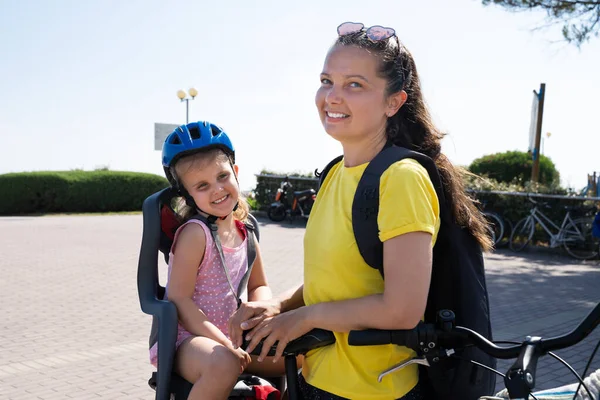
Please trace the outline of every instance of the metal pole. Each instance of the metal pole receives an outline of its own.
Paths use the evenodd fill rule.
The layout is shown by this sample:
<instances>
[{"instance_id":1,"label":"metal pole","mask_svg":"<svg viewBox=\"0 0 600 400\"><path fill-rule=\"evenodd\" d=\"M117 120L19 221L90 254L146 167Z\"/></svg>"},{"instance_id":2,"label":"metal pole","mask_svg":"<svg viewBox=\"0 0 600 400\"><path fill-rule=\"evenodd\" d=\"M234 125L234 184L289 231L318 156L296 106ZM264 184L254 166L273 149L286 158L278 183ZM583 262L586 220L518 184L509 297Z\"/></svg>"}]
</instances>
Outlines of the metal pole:
<instances>
[{"instance_id":1,"label":"metal pole","mask_svg":"<svg viewBox=\"0 0 600 400\"><path fill-rule=\"evenodd\" d=\"M541 139L541 150L540 155L543 155L544 153L544 145L545 141L543 137Z\"/></svg>"},{"instance_id":2,"label":"metal pole","mask_svg":"<svg viewBox=\"0 0 600 400\"><path fill-rule=\"evenodd\" d=\"M189 122L189 99L187 98L185 99L186 103L186 124L190 123Z\"/></svg>"},{"instance_id":3,"label":"metal pole","mask_svg":"<svg viewBox=\"0 0 600 400\"><path fill-rule=\"evenodd\" d=\"M539 181L539 170L540 150L541 132L542 128L543 112L545 93L545 83L541 83L540 90L538 94L538 110L536 126L536 131L535 146L533 152L533 162L531 180L536 183Z\"/></svg>"}]
</instances>

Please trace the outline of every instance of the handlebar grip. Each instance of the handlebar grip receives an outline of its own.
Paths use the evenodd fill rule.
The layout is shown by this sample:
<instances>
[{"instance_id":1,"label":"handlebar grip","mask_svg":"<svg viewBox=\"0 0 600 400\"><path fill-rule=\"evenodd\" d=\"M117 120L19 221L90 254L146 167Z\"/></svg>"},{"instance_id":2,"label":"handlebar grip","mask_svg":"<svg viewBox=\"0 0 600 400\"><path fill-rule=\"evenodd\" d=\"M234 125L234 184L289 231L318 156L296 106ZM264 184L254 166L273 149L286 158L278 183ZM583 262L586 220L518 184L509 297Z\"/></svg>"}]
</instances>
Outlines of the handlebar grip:
<instances>
[{"instance_id":1,"label":"handlebar grip","mask_svg":"<svg viewBox=\"0 0 600 400\"><path fill-rule=\"evenodd\" d=\"M349 332L348 341L349 345L354 346L382 345L392 343L392 331L388 330L366 329L368 330L354 330Z\"/></svg>"},{"instance_id":2,"label":"handlebar grip","mask_svg":"<svg viewBox=\"0 0 600 400\"><path fill-rule=\"evenodd\" d=\"M421 324L412 329L404 330L384 330L370 329L358 331L349 331L348 344L354 346L382 345L391 344L407 347L417 351L421 349L421 342L428 344L431 341L437 342L437 336L433 325Z\"/></svg>"}]
</instances>

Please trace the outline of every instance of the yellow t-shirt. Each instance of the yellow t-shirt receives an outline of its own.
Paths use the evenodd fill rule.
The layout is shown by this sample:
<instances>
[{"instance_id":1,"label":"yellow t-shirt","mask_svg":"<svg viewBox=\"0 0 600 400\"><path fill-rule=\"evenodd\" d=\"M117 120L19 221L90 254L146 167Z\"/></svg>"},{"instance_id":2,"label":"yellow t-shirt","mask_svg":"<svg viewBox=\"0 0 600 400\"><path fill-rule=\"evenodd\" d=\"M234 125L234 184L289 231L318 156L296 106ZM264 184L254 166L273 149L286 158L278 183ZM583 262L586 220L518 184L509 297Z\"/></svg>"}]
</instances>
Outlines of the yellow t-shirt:
<instances>
[{"instance_id":1,"label":"yellow t-shirt","mask_svg":"<svg viewBox=\"0 0 600 400\"><path fill-rule=\"evenodd\" d=\"M330 170L319 192L308 222L304 239L304 300L306 305L361 297L384 292L384 282L379 272L367 265L359 253L352 227L352 204L358 183L368 163L353 167L343 167L343 160ZM346 398L371 400L398 399L411 390L418 381L418 368L413 365L393 374L387 375L380 384L376 379L382 371L415 355L411 349L394 345L368 346L348 346L347 333L335 333L337 343L308 352L303 365L303 374L308 383L323 390ZM439 203L433 186L426 170L415 160L405 159L390 166L383 174L380 181L380 207L378 216L379 236L382 241L410 232L424 231L432 234L432 247L439 229Z\"/></svg>"}]
</instances>

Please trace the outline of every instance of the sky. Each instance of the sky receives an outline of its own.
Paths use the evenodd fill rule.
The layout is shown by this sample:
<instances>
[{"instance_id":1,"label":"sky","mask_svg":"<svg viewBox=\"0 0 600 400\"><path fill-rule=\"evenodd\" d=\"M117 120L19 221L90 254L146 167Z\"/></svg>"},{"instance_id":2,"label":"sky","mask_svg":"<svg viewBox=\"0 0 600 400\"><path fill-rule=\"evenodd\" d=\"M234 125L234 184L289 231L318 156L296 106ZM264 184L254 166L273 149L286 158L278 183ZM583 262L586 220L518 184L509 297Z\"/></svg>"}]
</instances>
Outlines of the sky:
<instances>
[{"instance_id":1,"label":"sky","mask_svg":"<svg viewBox=\"0 0 600 400\"><path fill-rule=\"evenodd\" d=\"M0 173L46 170L96 169L101 168L162 174L161 153L154 149L154 123L183 124L187 106L176 97L177 90L195 87L200 94L189 102L190 120L208 120L222 126L234 142L242 189L255 187L255 175L264 169L281 173L311 172L341 153L341 146L323 131L314 101L324 57L337 35L336 26L346 21L393 27L416 61L426 101L438 127L448 133L441 148L454 163L465 166L483 155L511 150L527 151L533 91L546 84L543 126L543 153L552 159L560 173L562 185L580 190L586 185L587 175L600 170L598 109L600 88L600 38L593 39L578 49L561 41L560 25L537 30L546 23L542 12L514 13L473 0L306 1L298 2L275 1L129 0L0 0Z\"/></svg>"}]
</instances>

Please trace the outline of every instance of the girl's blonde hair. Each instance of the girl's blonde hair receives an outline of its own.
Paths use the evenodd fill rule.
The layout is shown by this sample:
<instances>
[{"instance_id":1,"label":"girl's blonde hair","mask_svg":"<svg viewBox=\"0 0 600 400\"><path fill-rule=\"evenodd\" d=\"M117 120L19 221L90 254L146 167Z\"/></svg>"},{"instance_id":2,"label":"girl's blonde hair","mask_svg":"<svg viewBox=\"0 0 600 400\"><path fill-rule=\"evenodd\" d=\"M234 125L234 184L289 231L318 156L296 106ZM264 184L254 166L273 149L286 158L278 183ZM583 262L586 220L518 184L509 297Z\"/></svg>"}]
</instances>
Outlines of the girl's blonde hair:
<instances>
[{"instance_id":1,"label":"girl's blonde hair","mask_svg":"<svg viewBox=\"0 0 600 400\"><path fill-rule=\"evenodd\" d=\"M179 178L183 174L191 169L202 169L208 162L215 161L224 161L229 162L233 173L235 174L233 157L220 148L211 148L207 150L202 150L182 157L173 164L170 168L171 173L182 189L188 191L183 186ZM198 214L198 210L194 206L189 204L185 197L177 197L173 208L182 223L187 221L193 216ZM234 218L242 222L247 222L249 211L249 204L239 189L238 183L238 207L233 213Z\"/></svg>"}]
</instances>

